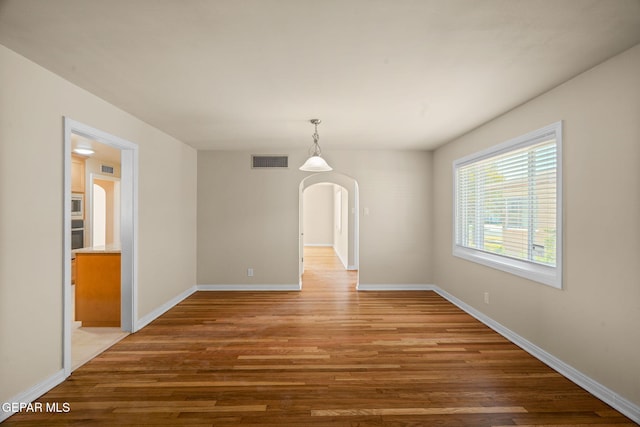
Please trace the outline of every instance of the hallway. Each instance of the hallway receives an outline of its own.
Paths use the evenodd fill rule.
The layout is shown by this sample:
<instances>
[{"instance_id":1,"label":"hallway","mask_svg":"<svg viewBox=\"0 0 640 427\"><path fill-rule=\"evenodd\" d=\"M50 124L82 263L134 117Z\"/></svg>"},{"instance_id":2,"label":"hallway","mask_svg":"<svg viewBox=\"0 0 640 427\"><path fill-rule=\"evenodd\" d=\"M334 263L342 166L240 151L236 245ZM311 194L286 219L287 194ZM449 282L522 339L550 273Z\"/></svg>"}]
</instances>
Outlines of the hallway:
<instances>
[{"instance_id":1,"label":"hallway","mask_svg":"<svg viewBox=\"0 0 640 427\"><path fill-rule=\"evenodd\" d=\"M334 251L332 247L310 247L308 246L304 248L304 259L305 271L302 278L303 282L302 288L303 292L334 291L351 291L355 292L357 281L358 271L347 271Z\"/></svg>"}]
</instances>

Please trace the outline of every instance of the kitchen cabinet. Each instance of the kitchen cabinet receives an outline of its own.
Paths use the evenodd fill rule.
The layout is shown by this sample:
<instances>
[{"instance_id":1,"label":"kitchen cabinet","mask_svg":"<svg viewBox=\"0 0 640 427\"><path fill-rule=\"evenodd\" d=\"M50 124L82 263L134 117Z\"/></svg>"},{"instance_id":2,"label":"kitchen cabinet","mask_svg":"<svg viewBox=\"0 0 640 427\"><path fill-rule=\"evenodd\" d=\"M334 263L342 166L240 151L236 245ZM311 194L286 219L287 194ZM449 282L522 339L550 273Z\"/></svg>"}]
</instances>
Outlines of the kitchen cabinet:
<instances>
[{"instance_id":1,"label":"kitchen cabinet","mask_svg":"<svg viewBox=\"0 0 640 427\"><path fill-rule=\"evenodd\" d=\"M85 193L85 158L76 155L72 155L71 162L71 191L77 193Z\"/></svg>"},{"instance_id":2,"label":"kitchen cabinet","mask_svg":"<svg viewBox=\"0 0 640 427\"><path fill-rule=\"evenodd\" d=\"M85 248L76 252L75 307L75 321L81 321L83 327L120 327L121 297L121 256L120 251L98 250L91 248Z\"/></svg>"},{"instance_id":3,"label":"kitchen cabinet","mask_svg":"<svg viewBox=\"0 0 640 427\"><path fill-rule=\"evenodd\" d=\"M71 284L74 285L76 281L76 262L75 257L73 257L71 263Z\"/></svg>"}]
</instances>

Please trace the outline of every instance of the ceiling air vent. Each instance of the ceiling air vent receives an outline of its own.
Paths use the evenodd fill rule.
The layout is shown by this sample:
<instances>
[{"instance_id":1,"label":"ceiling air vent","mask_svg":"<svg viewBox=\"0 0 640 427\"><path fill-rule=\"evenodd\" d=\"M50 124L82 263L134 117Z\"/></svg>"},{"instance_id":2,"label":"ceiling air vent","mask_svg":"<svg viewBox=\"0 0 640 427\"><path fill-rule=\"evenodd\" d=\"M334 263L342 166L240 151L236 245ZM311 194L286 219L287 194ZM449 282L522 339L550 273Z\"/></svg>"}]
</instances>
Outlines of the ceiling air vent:
<instances>
[{"instance_id":1,"label":"ceiling air vent","mask_svg":"<svg viewBox=\"0 0 640 427\"><path fill-rule=\"evenodd\" d=\"M252 168L255 169L285 168L288 168L288 156L284 155L252 155Z\"/></svg>"}]
</instances>

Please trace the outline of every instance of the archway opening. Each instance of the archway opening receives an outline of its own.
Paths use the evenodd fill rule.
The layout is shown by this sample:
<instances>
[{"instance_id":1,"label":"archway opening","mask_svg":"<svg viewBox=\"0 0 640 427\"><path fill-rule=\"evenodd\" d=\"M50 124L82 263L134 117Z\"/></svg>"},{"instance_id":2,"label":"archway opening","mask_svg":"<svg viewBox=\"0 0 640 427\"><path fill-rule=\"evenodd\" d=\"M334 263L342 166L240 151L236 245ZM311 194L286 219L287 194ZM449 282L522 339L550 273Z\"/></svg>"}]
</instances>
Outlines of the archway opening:
<instances>
[{"instance_id":1,"label":"archway opening","mask_svg":"<svg viewBox=\"0 0 640 427\"><path fill-rule=\"evenodd\" d=\"M300 227L299 240L300 284L303 290L311 284L315 287L346 286L353 289L357 288L359 268L359 259L358 183L352 178L336 172L309 175L300 184Z\"/></svg>"}]
</instances>

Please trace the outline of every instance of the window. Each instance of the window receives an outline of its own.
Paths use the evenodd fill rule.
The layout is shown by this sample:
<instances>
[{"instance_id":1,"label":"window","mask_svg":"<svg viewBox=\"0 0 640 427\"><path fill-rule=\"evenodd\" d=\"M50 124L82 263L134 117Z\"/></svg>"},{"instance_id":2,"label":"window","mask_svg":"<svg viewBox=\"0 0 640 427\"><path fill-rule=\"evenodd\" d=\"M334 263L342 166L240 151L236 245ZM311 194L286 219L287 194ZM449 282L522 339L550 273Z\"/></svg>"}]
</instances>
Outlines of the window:
<instances>
[{"instance_id":1,"label":"window","mask_svg":"<svg viewBox=\"0 0 640 427\"><path fill-rule=\"evenodd\" d=\"M455 161L453 165L454 171L454 255L531 279L558 288L562 288L561 247L562 236L561 191L561 153L562 123L558 122L491 148Z\"/></svg>"}]
</instances>

